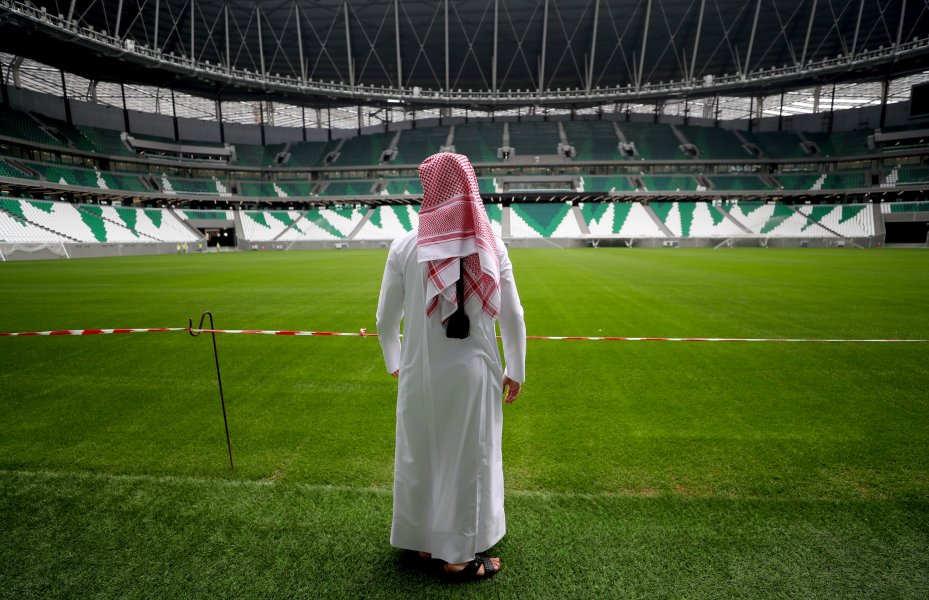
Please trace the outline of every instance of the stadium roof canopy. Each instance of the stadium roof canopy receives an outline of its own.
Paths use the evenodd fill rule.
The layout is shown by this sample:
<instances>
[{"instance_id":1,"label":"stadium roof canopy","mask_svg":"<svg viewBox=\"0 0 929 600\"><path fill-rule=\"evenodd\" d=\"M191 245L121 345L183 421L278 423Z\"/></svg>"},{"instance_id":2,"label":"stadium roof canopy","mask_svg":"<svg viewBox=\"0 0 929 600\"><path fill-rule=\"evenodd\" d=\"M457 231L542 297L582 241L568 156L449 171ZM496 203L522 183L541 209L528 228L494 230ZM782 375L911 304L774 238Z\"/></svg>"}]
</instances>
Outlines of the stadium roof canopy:
<instances>
[{"instance_id":1,"label":"stadium roof canopy","mask_svg":"<svg viewBox=\"0 0 929 600\"><path fill-rule=\"evenodd\" d=\"M265 0L73 0L22 2L0 0L0 50L45 63L93 80L153 85L218 99L269 99L310 106L401 103L407 106L465 106L484 109L531 105L583 107L611 102L631 102L731 94L761 94L823 83L880 80L929 68L929 0Z\"/></svg>"}]
</instances>

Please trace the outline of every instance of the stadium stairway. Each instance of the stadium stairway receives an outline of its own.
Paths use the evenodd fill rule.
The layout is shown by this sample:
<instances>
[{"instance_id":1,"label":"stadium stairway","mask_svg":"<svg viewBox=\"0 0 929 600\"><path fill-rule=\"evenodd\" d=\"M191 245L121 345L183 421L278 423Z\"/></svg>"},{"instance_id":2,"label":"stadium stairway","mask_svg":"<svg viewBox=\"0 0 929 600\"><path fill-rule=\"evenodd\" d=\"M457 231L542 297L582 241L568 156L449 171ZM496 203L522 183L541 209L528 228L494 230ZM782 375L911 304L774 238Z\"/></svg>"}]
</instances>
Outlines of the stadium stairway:
<instances>
[{"instance_id":1,"label":"stadium stairway","mask_svg":"<svg viewBox=\"0 0 929 600\"><path fill-rule=\"evenodd\" d=\"M198 229L189 224L188 220L177 213L177 210L172 208L163 209L176 219L174 220L178 221L185 231L193 235L196 240L202 240L206 237ZM239 211L232 211L235 214Z\"/></svg>"},{"instance_id":2,"label":"stadium stairway","mask_svg":"<svg viewBox=\"0 0 929 600\"><path fill-rule=\"evenodd\" d=\"M573 205L571 210L577 222L581 234L585 236L590 235L590 230L584 217L581 210L580 206L577 205Z\"/></svg>"},{"instance_id":3,"label":"stadium stairway","mask_svg":"<svg viewBox=\"0 0 929 600\"><path fill-rule=\"evenodd\" d=\"M240 214L241 211L235 210L237 211L233 211L234 230L235 232L236 240L246 240L244 227L242 223L242 218Z\"/></svg>"},{"instance_id":4,"label":"stadium stairway","mask_svg":"<svg viewBox=\"0 0 929 600\"><path fill-rule=\"evenodd\" d=\"M665 236L670 237L676 237L673 233L651 206L647 205L643 205L643 208L645 208L646 212L653 221L658 228Z\"/></svg>"},{"instance_id":5,"label":"stadium stairway","mask_svg":"<svg viewBox=\"0 0 929 600\"><path fill-rule=\"evenodd\" d=\"M869 207L872 212L871 218L874 229L874 234L872 235L882 236L886 235L886 226L881 211L881 203L874 203Z\"/></svg>"},{"instance_id":6,"label":"stadium stairway","mask_svg":"<svg viewBox=\"0 0 929 600\"><path fill-rule=\"evenodd\" d=\"M751 230L747 228L744 224L739 221L734 217L732 215L724 205L720 204L721 205L714 207L730 221L736 225L744 234L748 235L752 235Z\"/></svg>"},{"instance_id":7,"label":"stadium stairway","mask_svg":"<svg viewBox=\"0 0 929 600\"><path fill-rule=\"evenodd\" d=\"M819 227L833 235L840 238L846 238L843 235L828 227L822 222L822 218L832 211L835 207L830 205L826 206L815 205L811 207L812 209L809 214L802 210L790 205L791 210L807 219L808 223L803 229Z\"/></svg>"},{"instance_id":8,"label":"stadium stairway","mask_svg":"<svg viewBox=\"0 0 929 600\"><path fill-rule=\"evenodd\" d=\"M29 179L33 179L38 181L42 180L42 175L37 171L19 159L11 157L5 157L4 160L8 164L24 174Z\"/></svg>"}]
</instances>

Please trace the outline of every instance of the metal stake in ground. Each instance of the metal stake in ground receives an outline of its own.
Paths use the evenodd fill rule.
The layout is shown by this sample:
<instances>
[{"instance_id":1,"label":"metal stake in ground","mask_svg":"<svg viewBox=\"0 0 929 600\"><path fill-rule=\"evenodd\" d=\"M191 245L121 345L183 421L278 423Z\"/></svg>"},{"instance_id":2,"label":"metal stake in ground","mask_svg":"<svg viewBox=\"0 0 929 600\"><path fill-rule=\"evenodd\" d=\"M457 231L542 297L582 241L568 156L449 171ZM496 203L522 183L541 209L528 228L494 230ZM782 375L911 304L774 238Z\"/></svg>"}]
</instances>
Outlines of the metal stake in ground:
<instances>
[{"instance_id":1,"label":"metal stake in ground","mask_svg":"<svg viewBox=\"0 0 929 600\"><path fill-rule=\"evenodd\" d=\"M205 318L209 315L211 333L218 384L225 430L228 451L230 463L230 468L234 470L233 456L227 416L222 385L216 340L215 327L212 313L209 311L202 313L197 331L194 330L193 325L192 318L189 318L189 323L188 332L193 337L197 337L202 331Z\"/></svg>"}]
</instances>

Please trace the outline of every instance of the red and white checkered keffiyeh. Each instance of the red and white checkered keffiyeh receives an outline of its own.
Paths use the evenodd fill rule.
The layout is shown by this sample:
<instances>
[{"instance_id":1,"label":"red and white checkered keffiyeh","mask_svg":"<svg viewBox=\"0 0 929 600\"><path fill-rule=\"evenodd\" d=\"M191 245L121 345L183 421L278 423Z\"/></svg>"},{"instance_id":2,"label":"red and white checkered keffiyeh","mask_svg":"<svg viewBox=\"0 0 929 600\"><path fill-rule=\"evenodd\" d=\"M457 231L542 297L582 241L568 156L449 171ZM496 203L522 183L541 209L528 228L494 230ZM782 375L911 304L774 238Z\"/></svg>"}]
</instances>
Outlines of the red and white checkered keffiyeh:
<instances>
[{"instance_id":1,"label":"red and white checkered keffiyeh","mask_svg":"<svg viewBox=\"0 0 929 600\"><path fill-rule=\"evenodd\" d=\"M464 302L476 295L484 311L493 318L498 317L500 306L500 267L495 238L480 196L477 180L472 166L466 156L442 151L429 157L418 168L424 191L424 197L419 215L417 252L419 263L428 263L428 276L426 286L426 313L431 316L441 306L440 317L443 322L457 309L456 282L464 276ZM464 258L464 274L460 273L461 258Z\"/></svg>"}]
</instances>

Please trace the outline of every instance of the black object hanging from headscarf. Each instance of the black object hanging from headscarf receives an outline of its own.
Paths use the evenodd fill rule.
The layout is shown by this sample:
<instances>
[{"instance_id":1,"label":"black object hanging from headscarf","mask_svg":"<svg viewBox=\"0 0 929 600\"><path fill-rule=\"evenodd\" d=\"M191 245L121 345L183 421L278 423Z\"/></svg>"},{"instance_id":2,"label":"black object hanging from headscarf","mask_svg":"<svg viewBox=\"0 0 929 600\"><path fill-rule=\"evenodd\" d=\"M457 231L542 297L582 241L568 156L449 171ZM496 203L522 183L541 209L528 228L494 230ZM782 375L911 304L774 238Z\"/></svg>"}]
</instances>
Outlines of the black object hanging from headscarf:
<instances>
[{"instance_id":1,"label":"black object hanging from headscarf","mask_svg":"<svg viewBox=\"0 0 929 600\"><path fill-rule=\"evenodd\" d=\"M455 312L450 315L446 324L446 334L448 338L457 339L464 339L469 337L469 318L465 311L465 306L463 288L463 282L465 271L464 261L462 258L460 267L461 271L456 284L457 306Z\"/></svg>"}]
</instances>

